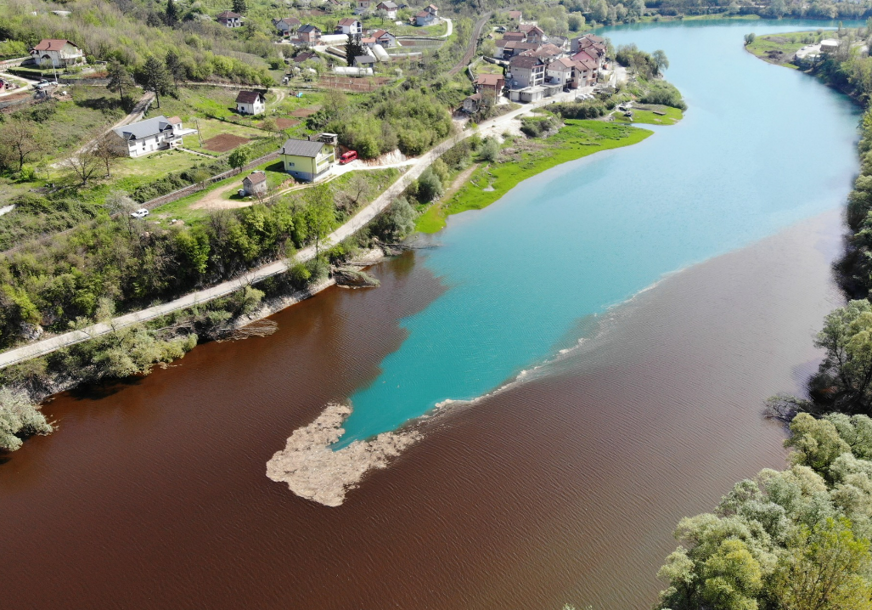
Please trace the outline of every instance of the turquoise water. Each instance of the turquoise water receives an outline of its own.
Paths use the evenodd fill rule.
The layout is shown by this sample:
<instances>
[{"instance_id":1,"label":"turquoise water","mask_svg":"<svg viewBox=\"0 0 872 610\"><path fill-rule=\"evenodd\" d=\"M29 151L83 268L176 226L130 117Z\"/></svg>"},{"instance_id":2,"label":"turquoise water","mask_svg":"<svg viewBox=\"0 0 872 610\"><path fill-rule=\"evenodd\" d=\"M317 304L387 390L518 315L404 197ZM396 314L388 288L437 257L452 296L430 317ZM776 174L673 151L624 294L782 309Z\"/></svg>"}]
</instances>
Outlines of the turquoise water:
<instances>
[{"instance_id":1,"label":"turquoise water","mask_svg":"<svg viewBox=\"0 0 872 610\"><path fill-rule=\"evenodd\" d=\"M382 374L368 387L360 389L350 398L354 408L339 446L396 428L447 399L471 399L494 390L523 370L540 363L583 336L583 320L631 297L667 274L753 242L818 213L843 205L858 165L854 148L859 111L845 98L801 73L764 63L742 50L743 35L751 31L760 34L817 27L811 23L714 22L616 28L606 33L616 45L634 42L643 50L663 49L672 63L666 77L682 90L690 109L679 125L654 128L655 134L642 143L559 166L519 185L489 209L452 217L446 230L435 236L441 246L418 257L449 289L422 312L402 322L409 335L400 348L381 363Z\"/></svg>"}]
</instances>

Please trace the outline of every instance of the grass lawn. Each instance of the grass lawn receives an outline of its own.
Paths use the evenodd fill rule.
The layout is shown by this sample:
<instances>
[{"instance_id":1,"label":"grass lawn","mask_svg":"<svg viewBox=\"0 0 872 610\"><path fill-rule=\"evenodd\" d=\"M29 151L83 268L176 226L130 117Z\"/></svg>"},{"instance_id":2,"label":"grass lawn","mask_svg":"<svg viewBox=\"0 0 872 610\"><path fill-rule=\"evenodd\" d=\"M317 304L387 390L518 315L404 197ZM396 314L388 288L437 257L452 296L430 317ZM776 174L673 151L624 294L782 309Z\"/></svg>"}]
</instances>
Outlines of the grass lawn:
<instances>
[{"instance_id":1,"label":"grass lawn","mask_svg":"<svg viewBox=\"0 0 872 610\"><path fill-rule=\"evenodd\" d=\"M470 210L483 209L499 199L520 182L557 165L601 151L635 144L650 136L653 132L623 124L584 120L567 120L565 126L556 134L545 140L524 140L520 138L507 149L517 149L507 160L494 164L484 164L475 171L468 182L451 198L433 205L417 219L416 230L425 233L434 233L445 227L447 216Z\"/></svg>"},{"instance_id":2,"label":"grass lawn","mask_svg":"<svg viewBox=\"0 0 872 610\"><path fill-rule=\"evenodd\" d=\"M820 36L815 32L806 31L771 35L759 36L751 43L745 46L746 50L766 61L787 67L796 68L794 64L785 61L794 55L798 50L807 45L817 43L825 34Z\"/></svg>"},{"instance_id":3,"label":"grass lawn","mask_svg":"<svg viewBox=\"0 0 872 610\"><path fill-rule=\"evenodd\" d=\"M683 118L683 113L680 109L664 106L656 106L647 105L643 106L635 106L632 108L633 118L629 119L617 114L615 116L616 120L621 122L637 124L673 125ZM661 112L666 112L665 116L658 115L653 112L654 110Z\"/></svg>"},{"instance_id":4,"label":"grass lawn","mask_svg":"<svg viewBox=\"0 0 872 610\"><path fill-rule=\"evenodd\" d=\"M249 172L244 172L211 185L203 190L152 210L155 216L164 220L179 219L190 225L204 221L212 211L202 208L192 208L193 205L215 190L225 189L229 185L235 186L220 195L220 199L230 201L244 201L237 194L238 188L242 188L242 180ZM341 192L354 175L364 175L372 186L373 194L370 200L382 192L399 177L400 172L396 167L378 170L368 170L357 172L350 172L332 180L289 192L284 197L296 198L301 197L311 188L329 188L335 193ZM265 171L270 188L277 187L290 178L283 170L280 162L273 161L261 165L256 168Z\"/></svg>"},{"instance_id":5,"label":"grass lawn","mask_svg":"<svg viewBox=\"0 0 872 610\"><path fill-rule=\"evenodd\" d=\"M475 66L474 71L477 74L497 74L502 75L504 72L504 68L501 66L482 61Z\"/></svg>"}]
</instances>

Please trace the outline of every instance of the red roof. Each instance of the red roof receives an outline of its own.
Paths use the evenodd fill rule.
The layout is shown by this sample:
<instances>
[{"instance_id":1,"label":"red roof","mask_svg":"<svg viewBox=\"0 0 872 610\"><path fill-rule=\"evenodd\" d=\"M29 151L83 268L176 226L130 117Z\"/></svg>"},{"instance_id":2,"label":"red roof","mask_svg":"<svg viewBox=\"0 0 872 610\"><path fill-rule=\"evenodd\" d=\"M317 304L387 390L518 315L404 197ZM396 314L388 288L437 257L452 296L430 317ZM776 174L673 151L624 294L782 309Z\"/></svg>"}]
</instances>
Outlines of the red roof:
<instances>
[{"instance_id":1,"label":"red roof","mask_svg":"<svg viewBox=\"0 0 872 610\"><path fill-rule=\"evenodd\" d=\"M597 59L586 51L580 51L571 57L572 61L589 61L596 65L597 63Z\"/></svg>"},{"instance_id":2,"label":"red roof","mask_svg":"<svg viewBox=\"0 0 872 610\"><path fill-rule=\"evenodd\" d=\"M341 20L340 20L338 24L338 25L343 26L350 26L355 24L358 23L358 20L353 18L345 18Z\"/></svg>"},{"instance_id":3,"label":"red roof","mask_svg":"<svg viewBox=\"0 0 872 610\"><path fill-rule=\"evenodd\" d=\"M67 40L61 39L42 39L40 43L33 47L34 50L41 51L61 51L65 45L69 44L77 48L77 46Z\"/></svg>"},{"instance_id":4,"label":"red roof","mask_svg":"<svg viewBox=\"0 0 872 610\"><path fill-rule=\"evenodd\" d=\"M174 116L170 118L169 117L168 122L171 124L175 125L179 125L183 122L181 120L178 116Z\"/></svg>"},{"instance_id":5,"label":"red roof","mask_svg":"<svg viewBox=\"0 0 872 610\"><path fill-rule=\"evenodd\" d=\"M261 170L252 172L249 176L245 177L252 185L261 183L266 181L266 174Z\"/></svg>"},{"instance_id":6,"label":"red roof","mask_svg":"<svg viewBox=\"0 0 872 610\"><path fill-rule=\"evenodd\" d=\"M225 10L218 15L215 19L220 21L234 19L240 19L241 15L231 11Z\"/></svg>"},{"instance_id":7,"label":"red roof","mask_svg":"<svg viewBox=\"0 0 872 610\"><path fill-rule=\"evenodd\" d=\"M476 84L484 86L498 86L501 81L505 82L504 76L497 74L479 74L476 79Z\"/></svg>"},{"instance_id":8,"label":"red roof","mask_svg":"<svg viewBox=\"0 0 872 610\"><path fill-rule=\"evenodd\" d=\"M516 20L520 20L522 17L522 12L520 11L509 11L507 16L511 19Z\"/></svg>"}]
</instances>

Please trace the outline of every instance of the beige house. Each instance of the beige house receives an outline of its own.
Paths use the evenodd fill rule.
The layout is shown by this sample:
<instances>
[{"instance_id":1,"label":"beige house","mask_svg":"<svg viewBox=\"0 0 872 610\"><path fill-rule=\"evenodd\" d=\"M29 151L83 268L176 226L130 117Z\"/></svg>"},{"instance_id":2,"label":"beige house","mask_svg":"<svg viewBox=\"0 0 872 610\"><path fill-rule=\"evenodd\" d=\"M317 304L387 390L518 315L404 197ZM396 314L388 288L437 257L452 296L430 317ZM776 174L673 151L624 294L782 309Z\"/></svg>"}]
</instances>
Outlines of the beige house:
<instances>
[{"instance_id":1,"label":"beige house","mask_svg":"<svg viewBox=\"0 0 872 610\"><path fill-rule=\"evenodd\" d=\"M333 146L323 142L292 139L287 140L280 150L280 154L285 172L302 181L313 182L325 176L331 170L335 158Z\"/></svg>"},{"instance_id":2,"label":"beige house","mask_svg":"<svg viewBox=\"0 0 872 610\"><path fill-rule=\"evenodd\" d=\"M30 50L30 54L36 64L41 67L64 67L84 62L84 53L75 44L63 39L44 39Z\"/></svg>"},{"instance_id":3,"label":"beige house","mask_svg":"<svg viewBox=\"0 0 872 610\"><path fill-rule=\"evenodd\" d=\"M253 172L248 176L243 179L243 189L246 195L253 196L263 195L267 193L267 180L265 172L261 170L258 170Z\"/></svg>"}]
</instances>

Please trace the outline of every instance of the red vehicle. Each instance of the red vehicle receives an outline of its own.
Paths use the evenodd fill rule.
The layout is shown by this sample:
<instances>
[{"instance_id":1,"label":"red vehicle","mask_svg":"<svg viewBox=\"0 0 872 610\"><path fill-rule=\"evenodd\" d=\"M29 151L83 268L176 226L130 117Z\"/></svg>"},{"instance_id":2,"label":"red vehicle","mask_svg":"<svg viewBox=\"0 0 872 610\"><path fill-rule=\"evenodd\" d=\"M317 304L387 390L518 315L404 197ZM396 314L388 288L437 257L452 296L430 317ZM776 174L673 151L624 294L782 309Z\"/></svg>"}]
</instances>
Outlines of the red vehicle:
<instances>
[{"instance_id":1,"label":"red vehicle","mask_svg":"<svg viewBox=\"0 0 872 610\"><path fill-rule=\"evenodd\" d=\"M341 155L339 160L340 166L351 162L357 159L358 155L356 151L350 150Z\"/></svg>"}]
</instances>

